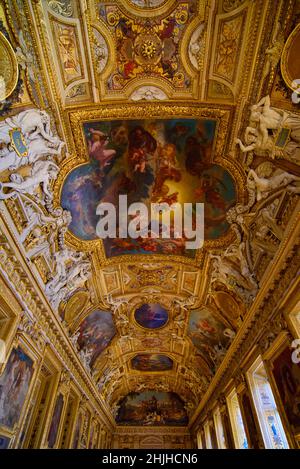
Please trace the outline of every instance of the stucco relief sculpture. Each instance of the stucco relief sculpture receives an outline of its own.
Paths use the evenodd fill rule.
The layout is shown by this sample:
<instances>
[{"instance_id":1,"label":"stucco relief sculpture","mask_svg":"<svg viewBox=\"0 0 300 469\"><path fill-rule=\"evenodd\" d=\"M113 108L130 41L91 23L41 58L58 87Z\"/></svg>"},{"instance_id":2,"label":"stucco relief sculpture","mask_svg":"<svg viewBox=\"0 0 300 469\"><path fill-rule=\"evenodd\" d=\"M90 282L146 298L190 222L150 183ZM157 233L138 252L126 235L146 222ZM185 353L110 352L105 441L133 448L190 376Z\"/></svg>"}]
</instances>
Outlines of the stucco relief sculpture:
<instances>
[{"instance_id":1,"label":"stucco relief sculpture","mask_svg":"<svg viewBox=\"0 0 300 469\"><path fill-rule=\"evenodd\" d=\"M17 169L22 166L33 164L45 156L53 156L60 157L62 148L65 144L58 137L53 135L50 125L50 116L44 111L36 109L28 109L12 117L6 119L0 123L0 141L1 145L0 152L0 171Z\"/></svg>"},{"instance_id":2,"label":"stucco relief sculpture","mask_svg":"<svg viewBox=\"0 0 300 469\"><path fill-rule=\"evenodd\" d=\"M10 182L2 182L0 186L0 199L5 200L9 199L14 200L21 205L26 219L19 236L19 242L23 245L28 260L41 256L45 259L49 269L45 292L54 308L58 308L61 301L69 298L74 291L85 286L86 282L90 275L90 262L82 257L82 253L76 253L65 247L64 242L64 237L71 220L70 212L59 207L54 208L52 203L53 199L51 184L57 177L59 169L53 158L60 159L62 147L66 144L52 133L50 117L45 111L37 109L29 109L6 119L0 123L0 137L1 141L0 160L0 171L18 169L23 166L30 168L28 175L23 176L18 171L10 174Z\"/></svg>"},{"instance_id":3,"label":"stucco relief sculpture","mask_svg":"<svg viewBox=\"0 0 300 469\"><path fill-rule=\"evenodd\" d=\"M300 181L300 178L294 175L287 172L280 172L269 178L259 177L253 169L250 169L247 179L247 186L251 189L255 189L256 193L256 198L258 202L263 198L267 196L271 191L281 188L286 188L289 192L300 193L300 186L295 185L296 181Z\"/></svg>"},{"instance_id":4,"label":"stucco relief sculpture","mask_svg":"<svg viewBox=\"0 0 300 469\"><path fill-rule=\"evenodd\" d=\"M245 131L244 138L245 144L239 139L236 140L240 147L243 153L253 152L259 156L268 156L272 158L279 157L283 157L299 163L300 157L300 119L298 115L277 109L271 107L270 96L265 96L257 104L252 106L249 123Z\"/></svg>"},{"instance_id":5,"label":"stucco relief sculpture","mask_svg":"<svg viewBox=\"0 0 300 469\"><path fill-rule=\"evenodd\" d=\"M91 370L90 366L90 362L93 354L93 349L88 348L84 348L79 351L79 355L82 362L85 368L89 371Z\"/></svg>"},{"instance_id":6,"label":"stucco relief sculpture","mask_svg":"<svg viewBox=\"0 0 300 469\"><path fill-rule=\"evenodd\" d=\"M270 73L274 73L278 64L280 60L285 40L284 32L282 31L280 23L276 24L274 32L273 37L268 47L265 52L265 64L263 72L263 79L265 79Z\"/></svg>"},{"instance_id":7,"label":"stucco relief sculpture","mask_svg":"<svg viewBox=\"0 0 300 469\"><path fill-rule=\"evenodd\" d=\"M250 271L247 260L244 253L245 247L244 241L238 245L236 244L229 247L223 254L215 255L211 255L212 259L213 270L211 280L211 284L213 287L215 283L220 283L235 291L247 304L255 297L258 289L258 285L253 273Z\"/></svg>"},{"instance_id":8,"label":"stucco relief sculpture","mask_svg":"<svg viewBox=\"0 0 300 469\"><path fill-rule=\"evenodd\" d=\"M164 91L157 87L153 86L143 86L137 89L131 94L130 99L134 101L147 100L145 101L156 100L163 100L168 99L168 97Z\"/></svg>"},{"instance_id":9,"label":"stucco relief sculpture","mask_svg":"<svg viewBox=\"0 0 300 469\"><path fill-rule=\"evenodd\" d=\"M201 23L193 33L191 37L191 38L188 50L189 57L194 67L198 70L200 69L200 65L202 60L203 60L205 49L205 23Z\"/></svg>"},{"instance_id":10,"label":"stucco relief sculpture","mask_svg":"<svg viewBox=\"0 0 300 469\"><path fill-rule=\"evenodd\" d=\"M64 248L53 255L56 263L56 273L51 280L48 281L45 287L45 291L52 305L57 308L62 300L67 298L78 288L83 287L85 283L91 274L90 266L90 262L83 259L82 253L76 253L66 248Z\"/></svg>"},{"instance_id":11,"label":"stucco relief sculpture","mask_svg":"<svg viewBox=\"0 0 300 469\"><path fill-rule=\"evenodd\" d=\"M19 173L14 173L10 175L11 182L5 183L1 183L0 188L0 199L7 199L13 197L16 192L23 194L35 195L38 189L41 188L43 197L45 201L50 201L54 198L50 188L51 181L56 179L59 169L57 165L54 162L46 160L47 161L37 161L32 167L30 176L23 178ZM6 188L11 189L13 191L6 193L2 190Z\"/></svg>"},{"instance_id":12,"label":"stucco relief sculpture","mask_svg":"<svg viewBox=\"0 0 300 469\"><path fill-rule=\"evenodd\" d=\"M71 221L71 215L69 211L58 208L53 210L50 215L46 214L39 206L31 201L28 200L24 201L26 211L27 219L27 223L21 233L19 239L23 243L29 235L31 235L36 228L47 225L51 226L51 232L57 231L58 243L59 247L63 248L64 244L64 236L66 232Z\"/></svg>"},{"instance_id":13,"label":"stucco relief sculpture","mask_svg":"<svg viewBox=\"0 0 300 469\"><path fill-rule=\"evenodd\" d=\"M25 41L24 39L23 32L21 29L18 33L18 37L20 46L16 48L16 54L17 60L22 69L28 73L29 77L32 81L34 83L36 79L35 74L35 61L34 56L30 50L27 46Z\"/></svg>"}]
</instances>

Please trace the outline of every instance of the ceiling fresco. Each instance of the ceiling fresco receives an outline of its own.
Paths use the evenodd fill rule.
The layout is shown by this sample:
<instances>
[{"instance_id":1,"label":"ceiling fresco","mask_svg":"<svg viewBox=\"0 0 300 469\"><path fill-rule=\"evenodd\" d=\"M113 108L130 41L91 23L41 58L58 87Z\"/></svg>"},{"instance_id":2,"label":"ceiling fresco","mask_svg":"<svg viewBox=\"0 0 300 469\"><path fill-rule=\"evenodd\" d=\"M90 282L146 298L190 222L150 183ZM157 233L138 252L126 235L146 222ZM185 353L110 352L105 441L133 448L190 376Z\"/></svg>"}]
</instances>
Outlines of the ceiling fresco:
<instances>
[{"instance_id":1,"label":"ceiling fresco","mask_svg":"<svg viewBox=\"0 0 300 469\"><path fill-rule=\"evenodd\" d=\"M0 175L0 195L23 256L68 336L86 371L87 377L119 425L187 425L227 362L227 358L242 336L244 323L273 262L285 243L283 227L287 227L297 205L299 166L299 105L291 101L292 83L299 68L295 56L299 42L299 21L291 21L293 2L262 0L145 0L19 1L27 15L19 16L16 2L5 2L8 19L0 24L0 46L5 52L10 68L3 78L11 94L7 97L0 126L5 143L1 149L1 160L7 163ZM148 207L153 203L204 203L204 245L198 250L187 249L185 236L164 239L139 236L135 239L116 236L101 241L96 232L99 216L96 209L101 202L111 202L118 212L119 195L127 196L128 203L142 202ZM30 152L27 159L10 146L12 125L19 130ZM28 109L35 120L36 137L43 146L43 153L34 147ZM151 232L151 216L144 228L147 235ZM21 151L20 139L14 147ZM275 114L277 123L269 121Z\"/></svg>"},{"instance_id":2,"label":"ceiling fresco","mask_svg":"<svg viewBox=\"0 0 300 469\"><path fill-rule=\"evenodd\" d=\"M143 371L147 372L148 371L154 372L161 371L167 371L173 369L173 360L168 357L169 356L158 354L141 354L135 356L131 361L131 365L134 370Z\"/></svg>"},{"instance_id":3,"label":"ceiling fresco","mask_svg":"<svg viewBox=\"0 0 300 469\"><path fill-rule=\"evenodd\" d=\"M93 366L98 356L109 344L116 333L116 331L112 316L110 312L96 310L88 315L83 321L80 326L77 342L80 350L84 352L85 357L89 360L90 366Z\"/></svg>"},{"instance_id":4,"label":"ceiling fresco","mask_svg":"<svg viewBox=\"0 0 300 469\"><path fill-rule=\"evenodd\" d=\"M213 311L205 307L199 310L194 310L190 313L187 333L195 346L199 351L210 363L211 369L216 369L224 357L227 349L231 342L230 337L231 331L225 326L224 322L220 321L214 316Z\"/></svg>"},{"instance_id":5,"label":"ceiling fresco","mask_svg":"<svg viewBox=\"0 0 300 469\"><path fill-rule=\"evenodd\" d=\"M95 213L100 202L111 202L116 208L117 220L119 220L119 195L127 195L127 203L143 202L148 208L153 203L181 204L203 202L205 211L205 239L216 239L225 234L229 227L226 217L226 211L236 203L236 193L234 181L229 173L219 165L213 164L213 149L216 130L216 121L210 120L172 119L174 120L91 122L84 124L84 133L90 162L75 169L67 177L62 188L61 205L72 213L70 229L75 236L83 240L97 240L96 227L100 217ZM149 218L147 230L137 239L127 238L104 239L106 257L135 253L149 254L154 253L193 256L194 252L185 248L186 239L172 236L172 240L144 238L150 233L151 218Z\"/></svg>"}]
</instances>

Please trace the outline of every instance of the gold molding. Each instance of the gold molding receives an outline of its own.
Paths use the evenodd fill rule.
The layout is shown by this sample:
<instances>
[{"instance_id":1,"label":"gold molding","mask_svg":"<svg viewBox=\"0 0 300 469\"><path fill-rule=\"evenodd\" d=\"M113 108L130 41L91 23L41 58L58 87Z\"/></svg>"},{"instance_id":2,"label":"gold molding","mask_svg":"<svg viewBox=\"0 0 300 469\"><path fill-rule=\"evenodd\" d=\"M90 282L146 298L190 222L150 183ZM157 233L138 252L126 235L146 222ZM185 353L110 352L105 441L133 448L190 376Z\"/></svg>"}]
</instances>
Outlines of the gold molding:
<instances>
[{"instance_id":1,"label":"gold molding","mask_svg":"<svg viewBox=\"0 0 300 469\"><path fill-rule=\"evenodd\" d=\"M5 89L1 91L0 100L4 100L12 94L17 85L19 76L18 64L16 55L12 46L8 40L1 31L0 34L0 46L1 68L1 75L4 81Z\"/></svg>"},{"instance_id":2,"label":"gold molding","mask_svg":"<svg viewBox=\"0 0 300 469\"><path fill-rule=\"evenodd\" d=\"M287 60L289 52L290 47L293 41L294 37L298 35L299 39L299 45L300 43L300 23L298 23L289 36L284 46L281 58L281 65L280 63L282 77L285 83L288 87L289 88L294 91L294 89L291 85L294 79L300 79L300 74L299 72L299 77L296 77L292 78L289 73L287 66Z\"/></svg>"}]
</instances>

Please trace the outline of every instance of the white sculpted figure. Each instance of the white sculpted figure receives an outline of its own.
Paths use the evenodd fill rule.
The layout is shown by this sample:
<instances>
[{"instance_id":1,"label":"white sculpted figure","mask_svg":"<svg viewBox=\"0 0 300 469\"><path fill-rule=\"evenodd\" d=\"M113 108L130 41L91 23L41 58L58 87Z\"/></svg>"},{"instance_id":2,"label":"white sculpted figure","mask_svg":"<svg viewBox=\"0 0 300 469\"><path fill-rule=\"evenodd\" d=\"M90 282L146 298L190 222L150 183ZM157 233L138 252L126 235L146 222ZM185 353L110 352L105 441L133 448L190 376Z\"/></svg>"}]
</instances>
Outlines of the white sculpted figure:
<instances>
[{"instance_id":1,"label":"white sculpted figure","mask_svg":"<svg viewBox=\"0 0 300 469\"><path fill-rule=\"evenodd\" d=\"M27 204L26 209L28 217L28 222L26 226L23 230L20 236L20 241L24 242L29 235L36 227L43 226L47 224L51 225L51 229L52 231L56 229L58 230L58 235L64 234L72 220L71 213L68 211L60 208L51 213L58 216L48 216L38 207L29 207Z\"/></svg>"},{"instance_id":2,"label":"white sculpted figure","mask_svg":"<svg viewBox=\"0 0 300 469\"><path fill-rule=\"evenodd\" d=\"M12 174L10 178L12 182L5 183L1 183L0 188L0 199L7 199L13 196L17 192L24 194L28 194L33 195L39 187L41 185L43 192L51 201L53 197L50 188L50 181L56 178L59 171L58 166L54 162L46 160L47 161L41 160L43 161L37 161L33 166L31 171L31 175L24 178L17 173ZM9 188L14 190L8 193L3 193L3 188Z\"/></svg>"},{"instance_id":3,"label":"white sculpted figure","mask_svg":"<svg viewBox=\"0 0 300 469\"><path fill-rule=\"evenodd\" d=\"M63 276L58 279L51 280L47 283L45 287L45 291L53 307L56 308L59 306L60 302L68 298L77 288L82 288L89 277L91 273L90 263L86 261L79 261L79 263L69 268L65 276Z\"/></svg>"},{"instance_id":4,"label":"white sculpted figure","mask_svg":"<svg viewBox=\"0 0 300 469\"><path fill-rule=\"evenodd\" d=\"M223 256L224 261L226 262L226 258L232 258L237 260L239 265L240 271L244 279L245 279L251 284L252 284L254 289L258 288L257 287L257 283L254 277L254 274L250 271L248 263L244 253L245 251L245 243L241 241L238 245L234 244L228 247L225 252Z\"/></svg>"},{"instance_id":5,"label":"white sculpted figure","mask_svg":"<svg viewBox=\"0 0 300 469\"><path fill-rule=\"evenodd\" d=\"M214 259L212 263L214 270L212 276L212 284L218 282L222 283L227 286L230 286L240 291L240 287L245 290L255 293L257 290L257 284L253 276L245 276L240 273L237 268L230 264L226 258L219 255L213 255Z\"/></svg>"},{"instance_id":6,"label":"white sculpted figure","mask_svg":"<svg viewBox=\"0 0 300 469\"><path fill-rule=\"evenodd\" d=\"M57 137L53 136L50 126L50 117L45 111L37 109L28 109L12 117L6 119L0 123L0 141L7 143L10 143L10 137L9 133L11 129L20 128L22 133L25 138L29 140L33 140L39 135L43 137L46 140L52 143L57 143Z\"/></svg>"},{"instance_id":7,"label":"white sculpted figure","mask_svg":"<svg viewBox=\"0 0 300 469\"><path fill-rule=\"evenodd\" d=\"M115 299L112 295L113 294L107 294L106 296L105 294L105 299L108 304L113 307L114 312L116 312L119 308L121 306L124 304L128 304L129 302L129 300L125 298L121 297L120 298L116 297Z\"/></svg>"},{"instance_id":8,"label":"white sculpted figure","mask_svg":"<svg viewBox=\"0 0 300 469\"><path fill-rule=\"evenodd\" d=\"M57 136L53 136L50 127L50 118L46 112L36 109L30 109L20 113L17 115L6 119L0 123L0 171L16 169L24 165L33 164L45 155L55 155L59 156L62 148L65 144ZM17 144L13 137L15 132L21 132L17 139ZM18 155L15 144L20 151Z\"/></svg>"},{"instance_id":9,"label":"white sculpted figure","mask_svg":"<svg viewBox=\"0 0 300 469\"><path fill-rule=\"evenodd\" d=\"M258 202L263 198L267 196L270 191L277 189L286 187L290 192L300 193L300 187L294 186L294 182L300 181L300 178L296 176L286 172L282 172L273 176L269 178L259 177L253 169L251 169L248 174L247 181L247 187L252 190L256 188L256 198Z\"/></svg>"},{"instance_id":10,"label":"white sculpted figure","mask_svg":"<svg viewBox=\"0 0 300 469\"><path fill-rule=\"evenodd\" d=\"M62 282L64 282L67 277L68 267L67 269L67 264L70 264L71 262L78 263L82 258L82 253L78 253L66 248L64 248L54 254L54 260L56 263L56 273L54 277L47 283L45 289L46 293L57 292L59 289Z\"/></svg>"},{"instance_id":11,"label":"white sculpted figure","mask_svg":"<svg viewBox=\"0 0 300 469\"><path fill-rule=\"evenodd\" d=\"M168 98L165 92L161 90L161 89L154 86L143 86L138 89L137 89L131 94L130 98L134 101L147 100L147 101L152 100L163 100Z\"/></svg>"},{"instance_id":12,"label":"white sculpted figure","mask_svg":"<svg viewBox=\"0 0 300 469\"><path fill-rule=\"evenodd\" d=\"M75 332L70 339L71 343L73 344L76 349L77 347L77 345L78 339L80 335L80 330L79 330Z\"/></svg>"},{"instance_id":13,"label":"white sculpted figure","mask_svg":"<svg viewBox=\"0 0 300 469\"><path fill-rule=\"evenodd\" d=\"M82 361L85 368L89 370L90 370L90 364L94 351L92 347L88 348L87 346L86 348L84 348L79 351L79 355Z\"/></svg>"},{"instance_id":14,"label":"white sculpted figure","mask_svg":"<svg viewBox=\"0 0 300 469\"><path fill-rule=\"evenodd\" d=\"M283 156L293 159L298 159L300 143L300 119L298 115L288 113L284 111L279 111L271 107L270 96L265 96L260 100L258 104L251 106L250 124L246 129L244 137L246 145L239 139L236 140L240 147L243 153L254 151L259 157L268 154L273 158ZM275 141L276 132L282 128L286 128L290 129L290 141L282 148L276 146Z\"/></svg>"},{"instance_id":15,"label":"white sculpted figure","mask_svg":"<svg viewBox=\"0 0 300 469\"><path fill-rule=\"evenodd\" d=\"M91 273L91 267L90 262L86 261L81 261L80 263L76 264L70 268L67 278L67 282L69 290L73 291L82 286L86 281L89 277Z\"/></svg>"},{"instance_id":16,"label":"white sculpted figure","mask_svg":"<svg viewBox=\"0 0 300 469\"><path fill-rule=\"evenodd\" d=\"M126 314L120 310L119 310L116 318L116 322L117 326L126 326L129 322L128 318Z\"/></svg>"},{"instance_id":17,"label":"white sculpted figure","mask_svg":"<svg viewBox=\"0 0 300 469\"><path fill-rule=\"evenodd\" d=\"M181 307L181 308L186 310L195 303L196 297L192 296L189 297L184 299L176 298L175 297L173 301L176 306L177 307Z\"/></svg>"},{"instance_id":18,"label":"white sculpted figure","mask_svg":"<svg viewBox=\"0 0 300 469\"><path fill-rule=\"evenodd\" d=\"M228 328L226 328L223 332L224 336L229 338L231 341L236 337L236 333L232 330Z\"/></svg>"}]
</instances>

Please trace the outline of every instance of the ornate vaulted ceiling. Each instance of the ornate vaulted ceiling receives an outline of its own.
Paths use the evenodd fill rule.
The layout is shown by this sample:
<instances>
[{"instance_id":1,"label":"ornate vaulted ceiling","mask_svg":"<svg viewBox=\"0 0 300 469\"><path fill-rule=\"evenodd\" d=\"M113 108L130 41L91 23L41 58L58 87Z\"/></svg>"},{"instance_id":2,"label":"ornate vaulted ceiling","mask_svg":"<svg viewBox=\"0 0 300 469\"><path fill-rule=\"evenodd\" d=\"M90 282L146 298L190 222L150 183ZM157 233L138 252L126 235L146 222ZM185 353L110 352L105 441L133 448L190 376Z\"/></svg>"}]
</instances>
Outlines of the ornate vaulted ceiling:
<instances>
[{"instance_id":1,"label":"ornate vaulted ceiling","mask_svg":"<svg viewBox=\"0 0 300 469\"><path fill-rule=\"evenodd\" d=\"M7 23L2 27L11 33L10 40L14 49L18 48L20 75L26 89L14 108L38 107L46 110L61 140L67 143L57 161L59 172L53 184L53 209L60 207L71 212L72 220L64 236L67 248L82 254L92 273L74 290L62 296L50 292L55 269L44 255L36 256L29 261L46 286L46 293L63 321L82 360L90 370L100 392L116 416L120 401L132 393L151 391L176 393L184 403L187 413L192 416L240 329L281 241L282 232L273 219L288 220L295 206L295 194L287 196L279 183L272 199L259 198L249 183L249 171L253 170L261 177L272 177L283 171L300 175L298 162L290 158L272 160L267 154L244 154L235 140L243 137L249 118L249 106L257 103L262 96L271 94L271 105L299 111L292 103L278 67L282 48L293 27L292 14L295 2L255 0L141 0L105 1L41 0L24 2L23 15L14 1L6 2ZM205 202L205 242L202 248L192 252L186 251L184 239L169 242L122 239L118 238L102 241L96 235L96 208L100 201L116 203L118 194L126 194L131 202ZM146 146L147 158L133 156ZM17 210L11 198L7 203L9 211ZM2 181L7 181L7 173L3 173Z\"/></svg>"}]
</instances>

